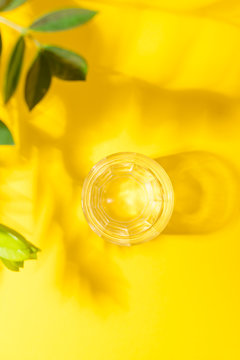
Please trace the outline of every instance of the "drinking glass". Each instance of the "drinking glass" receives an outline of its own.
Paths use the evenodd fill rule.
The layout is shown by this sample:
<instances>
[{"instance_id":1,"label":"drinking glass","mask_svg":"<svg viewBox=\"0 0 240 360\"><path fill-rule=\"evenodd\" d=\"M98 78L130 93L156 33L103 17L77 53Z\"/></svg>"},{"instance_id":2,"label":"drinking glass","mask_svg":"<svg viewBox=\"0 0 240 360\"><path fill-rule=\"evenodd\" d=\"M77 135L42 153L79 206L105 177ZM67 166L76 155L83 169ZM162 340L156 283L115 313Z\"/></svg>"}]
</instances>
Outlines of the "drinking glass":
<instances>
[{"instance_id":1,"label":"drinking glass","mask_svg":"<svg viewBox=\"0 0 240 360\"><path fill-rule=\"evenodd\" d=\"M94 232L103 238L115 244L128 246L145 242L157 237L164 229L167 225L170 219L173 210L174 200L173 188L170 180L167 174L157 161L140 154L126 152L122 153L118 153L108 156L97 163L93 167L84 181L82 193L82 205L84 214L90 226Z\"/></svg>"}]
</instances>

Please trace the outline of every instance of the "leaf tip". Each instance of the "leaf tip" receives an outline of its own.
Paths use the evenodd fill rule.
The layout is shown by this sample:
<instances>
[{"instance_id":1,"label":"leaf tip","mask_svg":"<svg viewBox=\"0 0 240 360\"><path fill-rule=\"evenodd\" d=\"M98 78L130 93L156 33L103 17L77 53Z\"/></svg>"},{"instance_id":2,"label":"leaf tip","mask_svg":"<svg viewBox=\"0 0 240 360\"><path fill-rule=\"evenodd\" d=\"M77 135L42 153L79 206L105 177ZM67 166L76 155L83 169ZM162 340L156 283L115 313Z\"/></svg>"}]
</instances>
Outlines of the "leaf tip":
<instances>
[{"instance_id":1,"label":"leaf tip","mask_svg":"<svg viewBox=\"0 0 240 360\"><path fill-rule=\"evenodd\" d=\"M6 84L3 91L3 99L4 105L7 105L11 97L8 93L6 89Z\"/></svg>"},{"instance_id":2,"label":"leaf tip","mask_svg":"<svg viewBox=\"0 0 240 360\"><path fill-rule=\"evenodd\" d=\"M100 12L97 10L91 10L91 12L93 15L94 16L98 14Z\"/></svg>"},{"instance_id":3,"label":"leaf tip","mask_svg":"<svg viewBox=\"0 0 240 360\"><path fill-rule=\"evenodd\" d=\"M35 106L36 105L31 105L26 102L27 104L28 110L31 112Z\"/></svg>"},{"instance_id":4,"label":"leaf tip","mask_svg":"<svg viewBox=\"0 0 240 360\"><path fill-rule=\"evenodd\" d=\"M11 133L5 124L0 120L0 145L15 145L15 143L13 137Z\"/></svg>"}]
</instances>

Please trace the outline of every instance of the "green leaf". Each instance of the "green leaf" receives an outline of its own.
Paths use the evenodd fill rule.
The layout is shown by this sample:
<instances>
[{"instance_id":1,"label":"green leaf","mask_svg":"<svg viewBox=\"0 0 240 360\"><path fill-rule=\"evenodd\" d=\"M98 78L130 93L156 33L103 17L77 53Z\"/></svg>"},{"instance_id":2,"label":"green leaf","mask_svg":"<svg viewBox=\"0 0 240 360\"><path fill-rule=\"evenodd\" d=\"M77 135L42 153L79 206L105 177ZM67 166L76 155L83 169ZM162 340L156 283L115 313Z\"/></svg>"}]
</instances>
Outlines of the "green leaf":
<instances>
[{"instance_id":1,"label":"green leaf","mask_svg":"<svg viewBox=\"0 0 240 360\"><path fill-rule=\"evenodd\" d=\"M50 32L60 31L76 27L81 25L87 22L93 18L98 12L90 10L85 9L73 8L68 8L66 9L58 10L44 15L37 19L30 25L30 29L35 31Z\"/></svg>"},{"instance_id":2,"label":"green leaf","mask_svg":"<svg viewBox=\"0 0 240 360\"><path fill-rule=\"evenodd\" d=\"M48 61L44 55L43 51L39 51L38 55L37 55L29 69L27 74L25 86L25 99L28 106L29 110L32 110L41 100L45 95L50 87L51 81L51 73Z\"/></svg>"},{"instance_id":3,"label":"green leaf","mask_svg":"<svg viewBox=\"0 0 240 360\"><path fill-rule=\"evenodd\" d=\"M0 32L0 57L2 53L2 37Z\"/></svg>"},{"instance_id":4,"label":"green leaf","mask_svg":"<svg viewBox=\"0 0 240 360\"><path fill-rule=\"evenodd\" d=\"M5 8L10 4L12 0L0 0L0 11L4 11L4 7Z\"/></svg>"},{"instance_id":5,"label":"green leaf","mask_svg":"<svg viewBox=\"0 0 240 360\"><path fill-rule=\"evenodd\" d=\"M16 262L21 262L25 260L32 259L36 258L39 249L29 242L20 234L4 225L0 225L0 257L3 259Z\"/></svg>"},{"instance_id":6,"label":"green leaf","mask_svg":"<svg viewBox=\"0 0 240 360\"><path fill-rule=\"evenodd\" d=\"M4 11L9 11L14 9L20 6L26 2L28 0L3 0L0 2L4 3L5 1L5 4L1 10Z\"/></svg>"},{"instance_id":7,"label":"green leaf","mask_svg":"<svg viewBox=\"0 0 240 360\"><path fill-rule=\"evenodd\" d=\"M23 37L21 35L17 41L11 54L10 57L6 73L5 81L4 86L4 103L6 104L9 100L13 94L17 87L19 79L22 66L25 48L25 42Z\"/></svg>"},{"instance_id":8,"label":"green leaf","mask_svg":"<svg viewBox=\"0 0 240 360\"><path fill-rule=\"evenodd\" d=\"M12 261L1 258L1 260L3 263L9 270L16 271L18 272L20 267L23 267L24 266L24 262L22 261Z\"/></svg>"},{"instance_id":9,"label":"green leaf","mask_svg":"<svg viewBox=\"0 0 240 360\"><path fill-rule=\"evenodd\" d=\"M5 124L0 120L0 145L13 145L15 144L12 136L9 130Z\"/></svg>"},{"instance_id":10,"label":"green leaf","mask_svg":"<svg viewBox=\"0 0 240 360\"><path fill-rule=\"evenodd\" d=\"M63 80L85 80L87 72L87 63L85 59L79 55L71 51L61 48L54 46L50 46L48 45L44 47L44 52L47 59L48 59L52 75L53 75Z\"/></svg>"}]
</instances>

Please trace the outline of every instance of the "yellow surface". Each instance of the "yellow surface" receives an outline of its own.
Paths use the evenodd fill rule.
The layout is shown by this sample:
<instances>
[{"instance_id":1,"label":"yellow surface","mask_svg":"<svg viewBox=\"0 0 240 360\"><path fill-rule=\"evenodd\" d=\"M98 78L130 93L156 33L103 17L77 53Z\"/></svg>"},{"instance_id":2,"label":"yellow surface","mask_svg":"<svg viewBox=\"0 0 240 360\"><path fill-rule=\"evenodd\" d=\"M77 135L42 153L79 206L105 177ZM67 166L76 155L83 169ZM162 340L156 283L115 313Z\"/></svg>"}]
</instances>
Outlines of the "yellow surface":
<instances>
[{"instance_id":1,"label":"yellow surface","mask_svg":"<svg viewBox=\"0 0 240 360\"><path fill-rule=\"evenodd\" d=\"M0 148L0 221L21 232L42 249L38 262L27 262L21 274L2 269L0 281L0 358L6 360L66 360L236 360L240 358L240 285L239 159L240 155L240 16L240 1L232 0L150 0L60 1L33 0L7 16L24 26L41 13L54 8L72 4L99 10L99 15L90 23L80 28L59 34L39 35L39 40L64 46L82 53L89 61L89 74L87 83L71 83L54 80L50 91L45 100L29 114L22 99L23 80L16 96L6 108L1 107L1 118L10 126L17 140L17 149ZM176 205L172 220L164 234L155 241L127 249L104 243L88 227L82 213L80 199L82 181L94 163L107 155L119 151L136 151L158 159L170 175L175 189ZM4 40L3 67L15 37L15 33L1 26ZM27 65L31 60L34 47L29 43Z\"/></svg>"}]
</instances>

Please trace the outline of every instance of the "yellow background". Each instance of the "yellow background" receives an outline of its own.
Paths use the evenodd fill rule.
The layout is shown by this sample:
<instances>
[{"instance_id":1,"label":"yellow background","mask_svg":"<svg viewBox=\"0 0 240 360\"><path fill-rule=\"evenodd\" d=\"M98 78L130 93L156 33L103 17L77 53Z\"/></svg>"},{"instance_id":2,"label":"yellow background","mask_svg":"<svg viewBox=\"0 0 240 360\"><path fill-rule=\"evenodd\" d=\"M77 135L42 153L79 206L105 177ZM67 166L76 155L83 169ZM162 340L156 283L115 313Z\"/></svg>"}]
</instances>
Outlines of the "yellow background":
<instances>
[{"instance_id":1,"label":"yellow background","mask_svg":"<svg viewBox=\"0 0 240 360\"><path fill-rule=\"evenodd\" d=\"M239 158L240 154L240 1L230 0L157 0L47 1L33 0L7 15L9 19L26 26L36 17L45 12L65 5L89 8L100 11L93 20L80 28L56 34L37 35L40 41L60 45L84 54L90 64L87 83L63 82L54 78L49 94L30 114L23 100L23 77L16 95L6 107L1 106L1 118L13 131L17 144L17 148L0 147L0 221L18 230L42 249L38 261L28 261L21 273L13 273L3 268L0 275L0 358L6 360L20 359L29 360L160 360L236 360L240 358L240 284ZM154 241L131 248L122 248L104 243L88 227L82 213L80 200L82 181L94 163L107 155L119 151L136 151L159 160L171 177L175 189L176 205L172 220L164 234ZM1 73L17 34L2 25L4 51ZM34 54L34 46L29 39L24 73Z\"/></svg>"}]
</instances>

